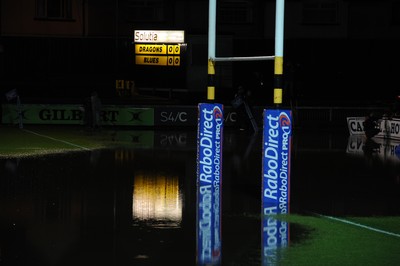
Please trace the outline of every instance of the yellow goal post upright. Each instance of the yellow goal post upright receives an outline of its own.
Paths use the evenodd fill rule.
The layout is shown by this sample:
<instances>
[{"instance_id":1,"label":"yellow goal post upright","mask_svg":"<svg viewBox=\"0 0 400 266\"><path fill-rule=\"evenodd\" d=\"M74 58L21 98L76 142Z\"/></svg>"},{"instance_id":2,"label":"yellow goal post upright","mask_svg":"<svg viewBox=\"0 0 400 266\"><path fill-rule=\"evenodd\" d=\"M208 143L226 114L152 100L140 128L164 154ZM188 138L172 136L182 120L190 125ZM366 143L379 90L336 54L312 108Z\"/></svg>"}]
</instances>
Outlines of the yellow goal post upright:
<instances>
[{"instance_id":1,"label":"yellow goal post upright","mask_svg":"<svg viewBox=\"0 0 400 266\"><path fill-rule=\"evenodd\" d=\"M221 235L222 158L223 144L224 108L222 104L215 102L215 63L225 61L249 61L274 60L274 92L273 101L276 108L263 111L262 192L262 220L262 240L263 250L273 250L268 245L272 243L276 246L288 244L288 224L275 223L280 228L269 229L271 222L270 214L289 213L289 200L291 137L291 111L278 109L282 105L283 85L283 72L284 0L276 0L275 43L275 55L269 56L227 57L219 57L215 56L216 40L216 14L217 0L209 0L208 52L207 103L198 103L197 148L197 173L196 236L197 263L202 265L221 262ZM268 260L271 254L263 253L263 260ZM272 235L268 232L279 232L279 235Z\"/></svg>"},{"instance_id":2,"label":"yellow goal post upright","mask_svg":"<svg viewBox=\"0 0 400 266\"><path fill-rule=\"evenodd\" d=\"M215 63L220 62L227 61L231 62L236 61L262 61L275 60L274 65L274 91L273 102L278 108L282 103L283 71L283 51L284 29L284 0L276 0L275 39L275 55L265 56L228 57L217 57L215 53L216 47L216 0L209 0L209 17L208 40L208 72L207 95L207 100L211 101L215 99L215 81L214 77L215 73Z\"/></svg>"}]
</instances>

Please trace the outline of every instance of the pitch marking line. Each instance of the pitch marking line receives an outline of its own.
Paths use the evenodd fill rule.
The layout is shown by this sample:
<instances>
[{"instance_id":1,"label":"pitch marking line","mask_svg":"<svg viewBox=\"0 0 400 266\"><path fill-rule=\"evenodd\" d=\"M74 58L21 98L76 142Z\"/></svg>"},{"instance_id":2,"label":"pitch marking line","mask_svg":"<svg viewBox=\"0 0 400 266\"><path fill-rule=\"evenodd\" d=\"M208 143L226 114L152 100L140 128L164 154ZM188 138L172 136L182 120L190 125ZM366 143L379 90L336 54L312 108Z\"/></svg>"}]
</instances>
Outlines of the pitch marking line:
<instances>
[{"instance_id":1,"label":"pitch marking line","mask_svg":"<svg viewBox=\"0 0 400 266\"><path fill-rule=\"evenodd\" d=\"M22 129L25 131L41 137L47 138L52 140L55 141L61 142L68 145L72 146L77 147L84 150L90 150L90 149L83 146L78 145L70 142L61 140L59 139L53 138L49 136L44 135L37 133L36 132L25 129Z\"/></svg>"},{"instance_id":2,"label":"pitch marking line","mask_svg":"<svg viewBox=\"0 0 400 266\"><path fill-rule=\"evenodd\" d=\"M400 237L400 234L398 234L386 231L368 226L353 222L352 222L348 220L338 218L330 216L320 215L322 214L316 214L319 216L329 219L356 226L367 229L373 231L389 235L397 237Z\"/></svg>"}]
</instances>

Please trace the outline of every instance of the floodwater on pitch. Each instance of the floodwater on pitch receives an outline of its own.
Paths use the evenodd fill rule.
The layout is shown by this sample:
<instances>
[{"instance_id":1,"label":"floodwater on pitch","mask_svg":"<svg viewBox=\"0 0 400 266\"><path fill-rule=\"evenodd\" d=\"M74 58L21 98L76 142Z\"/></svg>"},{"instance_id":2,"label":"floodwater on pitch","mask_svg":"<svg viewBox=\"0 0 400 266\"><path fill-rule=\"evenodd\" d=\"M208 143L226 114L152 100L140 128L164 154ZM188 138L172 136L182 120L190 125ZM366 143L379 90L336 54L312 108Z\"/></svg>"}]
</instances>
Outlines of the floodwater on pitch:
<instances>
[{"instance_id":1,"label":"floodwater on pitch","mask_svg":"<svg viewBox=\"0 0 400 266\"><path fill-rule=\"evenodd\" d=\"M126 148L74 153L18 159L4 159L0 161L0 264L11 265L163 265L173 263L196 266L196 160L197 154L196 129L163 131L139 130L120 130L112 136L129 142ZM293 129L290 192L290 213L315 213L338 216L399 215L400 158L394 152L395 144L377 140L368 143L362 138L350 138L345 130ZM224 133L223 150L221 225L222 229L222 260L228 265L261 265L261 187L262 139L261 134L253 135L248 132L227 128ZM302 241L302 228L290 227L290 241Z\"/></svg>"}]
</instances>

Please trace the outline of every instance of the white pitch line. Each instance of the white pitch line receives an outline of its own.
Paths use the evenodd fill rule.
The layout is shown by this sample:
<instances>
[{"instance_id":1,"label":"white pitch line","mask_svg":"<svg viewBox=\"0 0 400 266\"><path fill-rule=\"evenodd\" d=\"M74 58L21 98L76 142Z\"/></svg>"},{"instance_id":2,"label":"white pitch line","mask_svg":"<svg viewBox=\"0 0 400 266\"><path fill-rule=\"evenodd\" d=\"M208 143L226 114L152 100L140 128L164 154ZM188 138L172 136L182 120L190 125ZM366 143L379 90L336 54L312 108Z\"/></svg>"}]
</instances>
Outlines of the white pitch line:
<instances>
[{"instance_id":1,"label":"white pitch line","mask_svg":"<svg viewBox=\"0 0 400 266\"><path fill-rule=\"evenodd\" d=\"M61 142L65 144L80 148L86 150L90 150L90 149L73 143L65 141L59 139L53 138L52 137L40 134L26 129L22 129L25 131L41 137L47 138L55 141Z\"/></svg>"},{"instance_id":2,"label":"white pitch line","mask_svg":"<svg viewBox=\"0 0 400 266\"><path fill-rule=\"evenodd\" d=\"M386 231L372 227L349 221L349 220L342 219L330 216L323 215L319 214L316 215L329 219L345 223L363 228L373 231L389 235L397 237L400 237L400 234L393 233L388 231Z\"/></svg>"}]
</instances>

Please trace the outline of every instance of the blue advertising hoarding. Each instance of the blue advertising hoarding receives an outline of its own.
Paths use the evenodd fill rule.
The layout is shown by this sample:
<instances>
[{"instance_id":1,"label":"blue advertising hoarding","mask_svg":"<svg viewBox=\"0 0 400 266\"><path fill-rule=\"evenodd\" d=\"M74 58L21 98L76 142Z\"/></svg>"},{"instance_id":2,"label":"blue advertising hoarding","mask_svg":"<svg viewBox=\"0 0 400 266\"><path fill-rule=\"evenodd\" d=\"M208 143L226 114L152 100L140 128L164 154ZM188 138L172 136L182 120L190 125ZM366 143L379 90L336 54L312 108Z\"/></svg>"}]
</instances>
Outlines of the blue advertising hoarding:
<instances>
[{"instance_id":1,"label":"blue advertising hoarding","mask_svg":"<svg viewBox=\"0 0 400 266\"><path fill-rule=\"evenodd\" d=\"M223 133L223 124L224 120L223 111L223 105L219 104L201 103L198 106L198 121L197 144L197 221L196 229L197 237L197 259L198 265L215 265L220 263L221 257L221 199L222 177L222 155Z\"/></svg>"},{"instance_id":2,"label":"blue advertising hoarding","mask_svg":"<svg viewBox=\"0 0 400 266\"><path fill-rule=\"evenodd\" d=\"M273 217L277 214L285 214L289 213L290 208L290 184L291 162L292 124L292 114L290 110L283 110L275 109L273 110L264 110L263 117L264 128L263 135L262 172L262 215L263 219L262 224L262 257L263 265L274 265L279 259L281 252L279 248L286 247L289 241L289 225L284 221L279 221Z\"/></svg>"}]
</instances>

